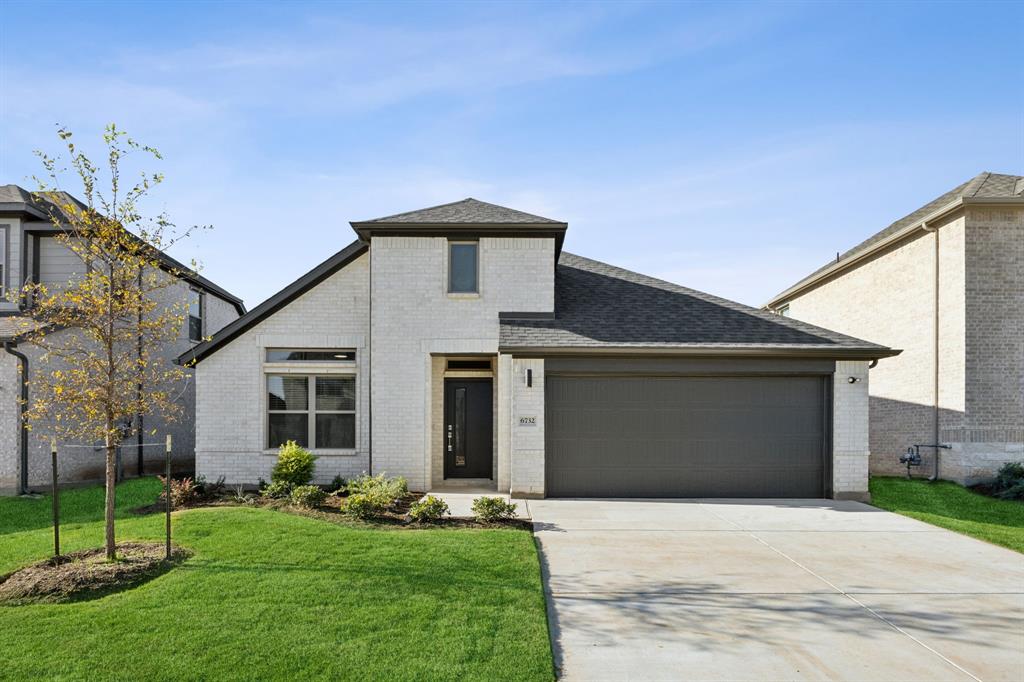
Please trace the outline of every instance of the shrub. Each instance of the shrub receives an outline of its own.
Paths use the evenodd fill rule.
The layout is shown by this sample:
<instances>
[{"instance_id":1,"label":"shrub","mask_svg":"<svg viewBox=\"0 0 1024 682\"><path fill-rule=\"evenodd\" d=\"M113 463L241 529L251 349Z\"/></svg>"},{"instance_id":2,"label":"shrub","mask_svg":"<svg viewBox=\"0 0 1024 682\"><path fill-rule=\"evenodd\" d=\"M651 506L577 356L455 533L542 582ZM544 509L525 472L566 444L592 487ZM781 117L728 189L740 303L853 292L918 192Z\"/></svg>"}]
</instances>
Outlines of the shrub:
<instances>
[{"instance_id":1,"label":"shrub","mask_svg":"<svg viewBox=\"0 0 1024 682\"><path fill-rule=\"evenodd\" d=\"M254 504L256 500L254 496L244 492L244 488L241 484L237 484L231 496L232 500L236 503L250 505Z\"/></svg>"},{"instance_id":2,"label":"shrub","mask_svg":"<svg viewBox=\"0 0 1024 682\"><path fill-rule=\"evenodd\" d=\"M443 516L450 513L449 507L445 501L432 495L429 495L421 500L416 502L411 505L408 513L410 518L417 522L431 522L440 520Z\"/></svg>"},{"instance_id":3,"label":"shrub","mask_svg":"<svg viewBox=\"0 0 1024 682\"><path fill-rule=\"evenodd\" d=\"M294 441L288 441L279 448L278 460L272 471L271 478L272 482L282 482L287 483L291 486L301 486L307 484L313 479L315 456Z\"/></svg>"},{"instance_id":4,"label":"shrub","mask_svg":"<svg viewBox=\"0 0 1024 682\"><path fill-rule=\"evenodd\" d=\"M480 521L485 522L490 522L516 518L516 511L517 505L512 503L506 502L502 497L481 497L474 500L471 508L475 518Z\"/></svg>"},{"instance_id":5,"label":"shrub","mask_svg":"<svg viewBox=\"0 0 1024 682\"><path fill-rule=\"evenodd\" d=\"M386 510L388 504L382 504L381 498L362 493L351 494L346 498L345 503L341 510L344 513L359 519L367 520L380 515Z\"/></svg>"},{"instance_id":6,"label":"shrub","mask_svg":"<svg viewBox=\"0 0 1024 682\"><path fill-rule=\"evenodd\" d=\"M276 481L267 485L260 491L261 495L268 498L277 499L288 498L292 491L293 486L287 482L281 481Z\"/></svg>"},{"instance_id":7,"label":"shrub","mask_svg":"<svg viewBox=\"0 0 1024 682\"><path fill-rule=\"evenodd\" d=\"M186 506L193 503L198 500L199 496L195 481L191 478L187 477L182 479L171 479L170 484L170 495L172 508L176 508ZM158 476L165 492L166 489L166 477ZM159 499L161 501L165 500L165 493L161 492Z\"/></svg>"},{"instance_id":8,"label":"shrub","mask_svg":"<svg viewBox=\"0 0 1024 682\"><path fill-rule=\"evenodd\" d=\"M345 479L341 476L337 474L332 480L328 487L328 491L332 493L337 493L343 491L346 487L346 483Z\"/></svg>"},{"instance_id":9,"label":"shrub","mask_svg":"<svg viewBox=\"0 0 1024 682\"><path fill-rule=\"evenodd\" d=\"M388 504L408 493L408 487L406 479L402 477L388 478L382 473L376 476L371 476L364 474L349 481L346 486L350 494L363 494L388 498Z\"/></svg>"},{"instance_id":10,"label":"shrub","mask_svg":"<svg viewBox=\"0 0 1024 682\"><path fill-rule=\"evenodd\" d=\"M1004 499L1009 499L1024 500L1024 462L1010 462L1003 465L999 470L992 487L994 496Z\"/></svg>"},{"instance_id":11,"label":"shrub","mask_svg":"<svg viewBox=\"0 0 1024 682\"><path fill-rule=\"evenodd\" d=\"M222 497L226 492L225 476L220 476L215 482L210 483L203 474L198 474L195 479L195 484L197 495L201 498L207 500L216 499Z\"/></svg>"},{"instance_id":12,"label":"shrub","mask_svg":"<svg viewBox=\"0 0 1024 682\"><path fill-rule=\"evenodd\" d=\"M304 508L313 509L321 505L325 500L327 495L325 491L318 486L314 485L304 485L295 487L291 492L290 499L292 504Z\"/></svg>"}]
</instances>

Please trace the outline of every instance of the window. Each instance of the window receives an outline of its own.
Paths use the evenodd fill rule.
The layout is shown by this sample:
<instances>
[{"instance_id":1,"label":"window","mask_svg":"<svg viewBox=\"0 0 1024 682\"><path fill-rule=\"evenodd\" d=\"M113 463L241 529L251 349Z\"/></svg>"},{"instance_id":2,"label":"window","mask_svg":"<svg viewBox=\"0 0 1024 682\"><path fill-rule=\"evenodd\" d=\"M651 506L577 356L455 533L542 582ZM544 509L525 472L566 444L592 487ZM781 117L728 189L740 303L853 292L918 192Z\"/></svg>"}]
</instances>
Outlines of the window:
<instances>
[{"instance_id":1,"label":"window","mask_svg":"<svg viewBox=\"0 0 1024 682\"><path fill-rule=\"evenodd\" d=\"M478 243L452 242L449 246L449 293L478 293Z\"/></svg>"},{"instance_id":2,"label":"window","mask_svg":"<svg viewBox=\"0 0 1024 682\"><path fill-rule=\"evenodd\" d=\"M0 225L0 296L6 295L7 257L6 249L7 243L7 238L9 226L5 225Z\"/></svg>"},{"instance_id":3,"label":"window","mask_svg":"<svg viewBox=\"0 0 1024 682\"><path fill-rule=\"evenodd\" d=\"M447 362L447 370L491 370L492 367L490 359L474 360L467 360L449 359Z\"/></svg>"},{"instance_id":4,"label":"window","mask_svg":"<svg viewBox=\"0 0 1024 682\"><path fill-rule=\"evenodd\" d=\"M349 349L302 350L284 349L267 349L266 354L266 362L353 362L355 358L355 350Z\"/></svg>"},{"instance_id":5,"label":"window","mask_svg":"<svg viewBox=\"0 0 1024 682\"><path fill-rule=\"evenodd\" d=\"M351 449L355 447L355 377L350 375L316 376L294 375L267 375L268 406L268 448L276 448L291 439L304 447L324 449Z\"/></svg>"},{"instance_id":6,"label":"window","mask_svg":"<svg viewBox=\"0 0 1024 682\"><path fill-rule=\"evenodd\" d=\"M194 289L190 289L189 294L188 327L189 337L190 341L197 342L202 341L204 328L205 303L205 293Z\"/></svg>"}]
</instances>

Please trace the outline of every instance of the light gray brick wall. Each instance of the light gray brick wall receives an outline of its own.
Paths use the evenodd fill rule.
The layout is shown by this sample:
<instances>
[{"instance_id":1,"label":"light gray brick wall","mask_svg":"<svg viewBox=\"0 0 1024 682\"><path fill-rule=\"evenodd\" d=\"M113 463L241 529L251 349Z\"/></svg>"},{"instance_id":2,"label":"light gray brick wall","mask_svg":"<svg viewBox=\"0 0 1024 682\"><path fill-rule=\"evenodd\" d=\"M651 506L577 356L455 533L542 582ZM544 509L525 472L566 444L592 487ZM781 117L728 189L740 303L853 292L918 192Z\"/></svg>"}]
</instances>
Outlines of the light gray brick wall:
<instances>
[{"instance_id":1,"label":"light gray brick wall","mask_svg":"<svg viewBox=\"0 0 1024 682\"><path fill-rule=\"evenodd\" d=\"M900 356L882 360L871 376L871 472L903 474L897 458L913 443L931 443L934 439L934 370L939 363L939 440L954 447L940 452L940 477L970 485L990 478L1004 461L1019 460L1024 452L1024 333L1024 224L1024 209L1017 207L971 207L935 224L937 233L921 233L790 301L791 317L904 350ZM939 239L939 353L936 359L933 343L934 240ZM933 472L935 450L922 448L922 474Z\"/></svg>"},{"instance_id":2,"label":"light gray brick wall","mask_svg":"<svg viewBox=\"0 0 1024 682\"><path fill-rule=\"evenodd\" d=\"M853 499L868 500L869 446L869 392L868 361L838 361L836 365L833 382L833 458L832 462L833 496L837 499ZM851 378L855 379L856 383L850 383Z\"/></svg>"},{"instance_id":3,"label":"light gray brick wall","mask_svg":"<svg viewBox=\"0 0 1024 682\"><path fill-rule=\"evenodd\" d=\"M356 348L357 358L355 369L357 393L356 414L357 429L355 450L344 454L313 450L318 456L314 481L327 484L337 474L349 479L369 469L369 256L363 255L320 284L199 363L196 369L197 402L196 449L196 469L211 480L223 475L229 484L255 484L260 477L269 480L271 469L276 460L276 450L266 448L265 349L271 347L314 348Z\"/></svg>"},{"instance_id":4,"label":"light gray brick wall","mask_svg":"<svg viewBox=\"0 0 1024 682\"><path fill-rule=\"evenodd\" d=\"M514 358L511 364L511 411L510 490L513 495L524 497L543 497L545 493L545 425L544 421L545 399L544 359ZM526 371L532 370L532 386L527 386ZM521 422L531 418L535 420L534 426Z\"/></svg>"},{"instance_id":5,"label":"light gray brick wall","mask_svg":"<svg viewBox=\"0 0 1024 682\"><path fill-rule=\"evenodd\" d=\"M17 492L20 474L20 443L19 438L20 410L19 406L20 390L18 360L0 348L0 496Z\"/></svg>"},{"instance_id":6,"label":"light gray brick wall","mask_svg":"<svg viewBox=\"0 0 1024 682\"><path fill-rule=\"evenodd\" d=\"M881 360L871 372L870 415L870 470L875 473L900 474L903 470L897 459L911 443L930 443L934 438L934 370L936 359L933 346L934 272L935 233L923 233L889 248L852 269L803 293L789 302L791 317L843 333L903 350L901 355ZM940 388L941 426L960 427L964 409L965 220L961 213L938 224L940 258ZM930 466L932 453L923 453Z\"/></svg>"},{"instance_id":7,"label":"light gray brick wall","mask_svg":"<svg viewBox=\"0 0 1024 682\"><path fill-rule=\"evenodd\" d=\"M432 424L435 404L432 355L454 355L472 353L497 354L498 313L502 311L552 311L554 290L554 240L549 238L484 238L480 240L479 295L447 295L447 239L427 237L374 237L371 244L372 302L371 336L373 345L372 383L374 471L406 476L413 489L424 489L432 482Z\"/></svg>"}]
</instances>

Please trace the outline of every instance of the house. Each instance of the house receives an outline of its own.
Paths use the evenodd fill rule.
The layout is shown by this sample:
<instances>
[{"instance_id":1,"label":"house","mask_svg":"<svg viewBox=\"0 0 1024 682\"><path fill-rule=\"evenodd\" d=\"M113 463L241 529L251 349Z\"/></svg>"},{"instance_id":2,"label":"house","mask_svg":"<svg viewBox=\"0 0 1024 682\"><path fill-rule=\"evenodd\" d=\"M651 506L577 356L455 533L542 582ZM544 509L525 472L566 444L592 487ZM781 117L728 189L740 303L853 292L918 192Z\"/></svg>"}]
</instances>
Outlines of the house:
<instances>
[{"instance_id":1,"label":"house","mask_svg":"<svg viewBox=\"0 0 1024 682\"><path fill-rule=\"evenodd\" d=\"M44 283L52 288L62 286L83 271L84 265L75 253L53 237L59 233L50 216L59 214L59 209L41 196L14 185L2 185L0 189L0 283L4 296L0 298L0 342L5 352L0 352L0 493L20 492L49 483L50 475L49 447L44 439L30 435L22 427L20 400L27 389L21 379L21 372L33 373L39 366L40 349L20 341L32 317L25 300L6 298L7 292L17 292L24 282ZM167 270L179 273L177 286L167 290L189 302L190 313L178 340L160 352L169 361L245 312L242 301L204 277L189 273L190 268L164 254L159 255ZM139 418L136 425L173 435L175 468L190 468L194 451L194 384L189 383L178 398L184 407L182 417L170 424L151 417ZM59 459L60 479L64 482L102 480L104 470L104 454L83 444L69 444L83 447L61 447ZM143 436L131 437L122 449L123 474L139 475L161 469L164 455L161 448L151 449L137 447ZM52 334L73 333L66 330L55 330Z\"/></svg>"},{"instance_id":2,"label":"house","mask_svg":"<svg viewBox=\"0 0 1024 682\"><path fill-rule=\"evenodd\" d=\"M925 473L969 485L991 478L1003 462L1024 460L1024 176L986 173L978 175L895 222L774 297L765 307L796 319L905 350L901 356L881 364L872 374L870 397L871 472L894 473L904 471L897 458L914 444L950 446L920 448Z\"/></svg>"},{"instance_id":3,"label":"house","mask_svg":"<svg viewBox=\"0 0 1024 682\"><path fill-rule=\"evenodd\" d=\"M268 478L280 443L292 439L317 453L317 482L369 472L404 476L413 490L468 486L530 496L697 497L701 496L866 498L868 363L900 352L562 251L566 223L467 198L454 203L351 224L359 238L180 358L196 365L197 401L196 466L200 474L246 485Z\"/></svg>"}]
</instances>

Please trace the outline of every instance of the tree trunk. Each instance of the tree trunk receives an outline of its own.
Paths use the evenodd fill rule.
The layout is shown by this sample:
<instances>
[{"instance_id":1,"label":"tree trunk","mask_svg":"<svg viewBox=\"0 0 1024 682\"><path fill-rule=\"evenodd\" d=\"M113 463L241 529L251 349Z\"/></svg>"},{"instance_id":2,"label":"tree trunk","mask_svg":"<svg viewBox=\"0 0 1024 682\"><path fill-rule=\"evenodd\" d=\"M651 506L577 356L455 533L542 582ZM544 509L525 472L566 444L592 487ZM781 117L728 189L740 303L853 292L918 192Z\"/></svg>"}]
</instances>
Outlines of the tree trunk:
<instances>
[{"instance_id":1,"label":"tree trunk","mask_svg":"<svg viewBox=\"0 0 1024 682\"><path fill-rule=\"evenodd\" d=\"M116 455L116 447L109 433L110 429L108 426L108 434L106 438L105 497L105 547L107 560L112 561L116 559L116 552L114 526Z\"/></svg>"}]
</instances>

